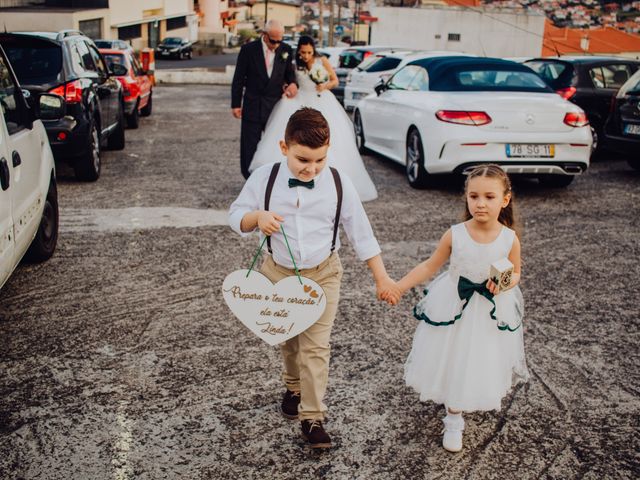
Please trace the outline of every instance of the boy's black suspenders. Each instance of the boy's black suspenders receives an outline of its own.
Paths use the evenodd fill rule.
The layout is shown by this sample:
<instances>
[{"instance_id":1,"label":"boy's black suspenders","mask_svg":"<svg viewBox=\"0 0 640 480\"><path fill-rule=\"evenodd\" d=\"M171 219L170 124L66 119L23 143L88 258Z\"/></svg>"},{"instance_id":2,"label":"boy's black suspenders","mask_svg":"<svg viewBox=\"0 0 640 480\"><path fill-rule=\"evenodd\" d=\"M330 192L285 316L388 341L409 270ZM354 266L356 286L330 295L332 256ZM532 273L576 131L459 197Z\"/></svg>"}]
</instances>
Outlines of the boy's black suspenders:
<instances>
[{"instance_id":1,"label":"boy's black suspenders","mask_svg":"<svg viewBox=\"0 0 640 480\"><path fill-rule=\"evenodd\" d=\"M337 236L343 195L342 185L339 173L335 168L329 167L335 183L337 194L337 203L332 241L331 252L335 250ZM273 165L267 184L265 194L264 208L268 211L269 207L270 199L275 181L281 164L279 161ZM267 239L267 245L269 253L272 253L270 238L270 235Z\"/></svg>"}]
</instances>

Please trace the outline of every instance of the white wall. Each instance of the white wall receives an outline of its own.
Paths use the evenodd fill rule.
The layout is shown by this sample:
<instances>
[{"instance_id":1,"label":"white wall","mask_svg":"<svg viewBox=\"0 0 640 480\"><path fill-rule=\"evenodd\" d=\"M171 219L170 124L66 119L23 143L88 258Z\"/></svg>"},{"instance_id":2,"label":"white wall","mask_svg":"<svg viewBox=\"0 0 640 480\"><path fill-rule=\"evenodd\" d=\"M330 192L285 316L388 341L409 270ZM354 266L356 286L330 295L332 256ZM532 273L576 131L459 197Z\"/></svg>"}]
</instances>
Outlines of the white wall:
<instances>
[{"instance_id":1,"label":"white wall","mask_svg":"<svg viewBox=\"0 0 640 480\"><path fill-rule=\"evenodd\" d=\"M193 11L192 2L188 0L110 0L109 3L111 14L111 20L113 25L140 21L144 18L143 12L149 10L160 10L158 16L185 14Z\"/></svg>"},{"instance_id":2,"label":"white wall","mask_svg":"<svg viewBox=\"0 0 640 480\"><path fill-rule=\"evenodd\" d=\"M420 8L383 7L372 8L371 14L380 20L372 24L371 43L375 45L385 45L424 50L450 50L479 55L503 57L540 56L544 30L544 16L519 10L496 9L484 10L484 14L476 12L482 8L467 9L459 7L434 7L424 6ZM449 33L460 34L460 41L448 41Z\"/></svg>"},{"instance_id":3,"label":"white wall","mask_svg":"<svg viewBox=\"0 0 640 480\"><path fill-rule=\"evenodd\" d=\"M79 10L72 13L47 11L3 11L0 15L0 29L10 31L51 31L55 32L66 29L78 29L80 20L102 19L102 29L103 35L108 34L110 21L109 18L109 10L105 9L96 9L94 10Z\"/></svg>"}]
</instances>

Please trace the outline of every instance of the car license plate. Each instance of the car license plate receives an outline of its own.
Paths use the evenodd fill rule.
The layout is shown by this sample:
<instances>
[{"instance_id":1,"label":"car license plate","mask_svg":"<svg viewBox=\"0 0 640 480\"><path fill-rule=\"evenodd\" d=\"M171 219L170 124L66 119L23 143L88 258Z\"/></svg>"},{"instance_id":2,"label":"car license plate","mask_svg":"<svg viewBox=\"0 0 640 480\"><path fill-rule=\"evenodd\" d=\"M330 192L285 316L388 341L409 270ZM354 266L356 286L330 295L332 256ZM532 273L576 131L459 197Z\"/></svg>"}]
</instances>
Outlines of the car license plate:
<instances>
[{"instance_id":1,"label":"car license plate","mask_svg":"<svg viewBox=\"0 0 640 480\"><path fill-rule=\"evenodd\" d=\"M506 144L506 154L508 158L526 157L549 158L553 158L555 154L555 145L551 144Z\"/></svg>"},{"instance_id":2,"label":"car license plate","mask_svg":"<svg viewBox=\"0 0 640 480\"><path fill-rule=\"evenodd\" d=\"M625 124L624 128L624 132L625 134L636 135L640 135L640 124Z\"/></svg>"},{"instance_id":3,"label":"car license plate","mask_svg":"<svg viewBox=\"0 0 640 480\"><path fill-rule=\"evenodd\" d=\"M163 51L162 50L161 55L169 55L169 52L167 51Z\"/></svg>"},{"instance_id":4,"label":"car license plate","mask_svg":"<svg viewBox=\"0 0 640 480\"><path fill-rule=\"evenodd\" d=\"M358 100L363 98L368 95L366 94L368 93L361 93L356 92L352 93L352 99L354 100Z\"/></svg>"}]
</instances>

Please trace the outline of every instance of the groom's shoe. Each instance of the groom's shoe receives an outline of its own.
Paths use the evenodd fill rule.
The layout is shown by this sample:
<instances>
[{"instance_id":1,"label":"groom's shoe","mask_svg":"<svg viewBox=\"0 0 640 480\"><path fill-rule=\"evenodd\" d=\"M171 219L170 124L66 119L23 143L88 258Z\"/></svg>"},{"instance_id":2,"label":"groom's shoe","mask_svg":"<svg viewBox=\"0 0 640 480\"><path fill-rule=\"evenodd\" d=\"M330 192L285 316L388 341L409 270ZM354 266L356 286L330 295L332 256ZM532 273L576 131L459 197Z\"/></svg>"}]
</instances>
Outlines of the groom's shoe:
<instances>
[{"instance_id":1,"label":"groom's shoe","mask_svg":"<svg viewBox=\"0 0 640 480\"><path fill-rule=\"evenodd\" d=\"M332 447L330 435L324 430L321 420L303 420L301 423L303 437L308 443L311 448L316 449L323 449Z\"/></svg>"},{"instance_id":2,"label":"groom's shoe","mask_svg":"<svg viewBox=\"0 0 640 480\"><path fill-rule=\"evenodd\" d=\"M300 403L300 392L291 391L287 389L283 397L281 408L281 412L284 417L293 420L298 419L298 407Z\"/></svg>"}]
</instances>

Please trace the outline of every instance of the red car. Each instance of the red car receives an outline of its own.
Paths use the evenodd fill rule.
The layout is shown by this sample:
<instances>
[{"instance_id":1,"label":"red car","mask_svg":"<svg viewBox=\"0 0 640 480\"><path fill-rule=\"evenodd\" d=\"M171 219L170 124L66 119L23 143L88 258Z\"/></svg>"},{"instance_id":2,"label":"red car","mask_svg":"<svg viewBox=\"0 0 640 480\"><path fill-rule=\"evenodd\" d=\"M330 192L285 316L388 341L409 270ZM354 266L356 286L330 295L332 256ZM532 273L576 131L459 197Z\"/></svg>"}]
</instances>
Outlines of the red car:
<instances>
[{"instance_id":1,"label":"red car","mask_svg":"<svg viewBox=\"0 0 640 480\"><path fill-rule=\"evenodd\" d=\"M139 122L139 116L149 116L152 111L152 90L153 84L151 76L153 71L144 71L140 63L132 51L128 50L114 49L99 49L105 59L111 70L117 70L115 73L123 88L125 107L125 113L128 127L133 129L138 128ZM126 68L126 75L123 68L112 69L112 65L120 65Z\"/></svg>"}]
</instances>

